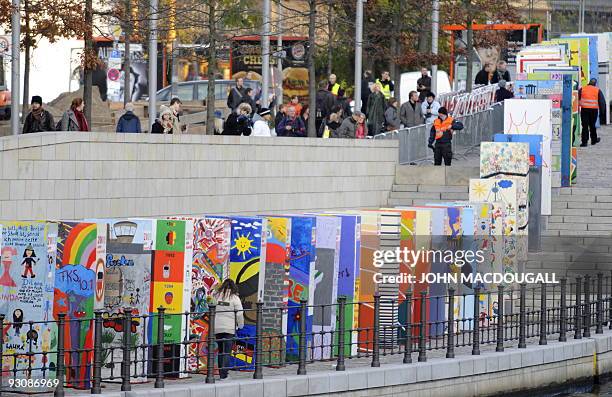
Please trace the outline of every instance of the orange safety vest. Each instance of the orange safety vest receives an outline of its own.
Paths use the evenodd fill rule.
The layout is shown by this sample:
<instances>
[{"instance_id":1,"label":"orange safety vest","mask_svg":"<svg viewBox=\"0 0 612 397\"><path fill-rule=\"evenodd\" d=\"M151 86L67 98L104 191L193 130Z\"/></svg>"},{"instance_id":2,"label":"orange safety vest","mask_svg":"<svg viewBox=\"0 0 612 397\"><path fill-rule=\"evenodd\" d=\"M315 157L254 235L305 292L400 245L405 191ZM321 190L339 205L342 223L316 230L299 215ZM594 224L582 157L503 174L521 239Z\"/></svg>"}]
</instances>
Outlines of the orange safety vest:
<instances>
[{"instance_id":1,"label":"orange safety vest","mask_svg":"<svg viewBox=\"0 0 612 397\"><path fill-rule=\"evenodd\" d=\"M447 131L451 129L453 121L453 119L451 116L447 116L447 117L443 122L440 118L436 118L433 124L433 126L435 129L435 137L434 135L435 140L438 140L442 138L445 131Z\"/></svg>"},{"instance_id":2,"label":"orange safety vest","mask_svg":"<svg viewBox=\"0 0 612 397\"><path fill-rule=\"evenodd\" d=\"M581 108L594 109L599 109L598 98L599 100L599 88L591 85L586 85L588 86L583 87L581 91L581 95L580 104Z\"/></svg>"}]
</instances>

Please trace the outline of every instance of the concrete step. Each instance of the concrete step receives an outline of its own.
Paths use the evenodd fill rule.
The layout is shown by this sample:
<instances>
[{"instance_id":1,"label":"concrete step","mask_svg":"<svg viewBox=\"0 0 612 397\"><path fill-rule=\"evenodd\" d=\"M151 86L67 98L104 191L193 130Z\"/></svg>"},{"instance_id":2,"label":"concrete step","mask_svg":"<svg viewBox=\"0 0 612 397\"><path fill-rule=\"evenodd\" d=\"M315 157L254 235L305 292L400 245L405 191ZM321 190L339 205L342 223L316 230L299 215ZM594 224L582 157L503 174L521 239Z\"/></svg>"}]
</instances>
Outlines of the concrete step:
<instances>
[{"instance_id":1,"label":"concrete step","mask_svg":"<svg viewBox=\"0 0 612 397\"><path fill-rule=\"evenodd\" d=\"M552 223L547 225L547 230L564 230L577 232L582 231L586 231L587 229L587 225L585 224L569 223Z\"/></svg>"},{"instance_id":2,"label":"concrete step","mask_svg":"<svg viewBox=\"0 0 612 397\"><path fill-rule=\"evenodd\" d=\"M394 207L410 206L414 205L413 200L411 199L403 199L389 198L388 203L389 206Z\"/></svg>"},{"instance_id":3,"label":"concrete step","mask_svg":"<svg viewBox=\"0 0 612 397\"><path fill-rule=\"evenodd\" d=\"M576 223L599 224L612 224L612 217L596 216L549 216L549 222L554 223ZM562 218L559 221L558 218Z\"/></svg>"},{"instance_id":4,"label":"concrete step","mask_svg":"<svg viewBox=\"0 0 612 397\"><path fill-rule=\"evenodd\" d=\"M404 184L394 184L392 187L392 191L399 192L414 192L418 191L418 185Z\"/></svg>"},{"instance_id":5,"label":"concrete step","mask_svg":"<svg viewBox=\"0 0 612 397\"><path fill-rule=\"evenodd\" d=\"M570 209L577 208L602 209L607 210L612 210L612 203L604 202L580 202L576 201L578 202L570 202L562 203L568 205L565 207L559 207L562 208L568 208ZM555 204L553 201L553 205Z\"/></svg>"},{"instance_id":6,"label":"concrete step","mask_svg":"<svg viewBox=\"0 0 612 397\"><path fill-rule=\"evenodd\" d=\"M570 188L563 188L559 189L559 194L563 196L568 195L605 195L612 196L612 188L598 188L576 187Z\"/></svg>"},{"instance_id":7,"label":"concrete step","mask_svg":"<svg viewBox=\"0 0 612 397\"><path fill-rule=\"evenodd\" d=\"M392 191L390 194L390 198L397 199L441 199L440 193L432 192L412 192Z\"/></svg>"},{"instance_id":8,"label":"concrete step","mask_svg":"<svg viewBox=\"0 0 612 397\"><path fill-rule=\"evenodd\" d=\"M430 192L451 193L468 193L469 186L465 185L466 186L452 186L430 185L422 184L418 186L418 192Z\"/></svg>"},{"instance_id":9,"label":"concrete step","mask_svg":"<svg viewBox=\"0 0 612 397\"><path fill-rule=\"evenodd\" d=\"M552 212L552 216L584 216L589 217L592 215L592 211L597 211L586 208L584 209L582 208L578 209L558 208L553 208ZM601 216L612 216L612 210L610 210L610 215L606 215L602 214ZM606 211L604 210L598 210L601 211Z\"/></svg>"}]
</instances>

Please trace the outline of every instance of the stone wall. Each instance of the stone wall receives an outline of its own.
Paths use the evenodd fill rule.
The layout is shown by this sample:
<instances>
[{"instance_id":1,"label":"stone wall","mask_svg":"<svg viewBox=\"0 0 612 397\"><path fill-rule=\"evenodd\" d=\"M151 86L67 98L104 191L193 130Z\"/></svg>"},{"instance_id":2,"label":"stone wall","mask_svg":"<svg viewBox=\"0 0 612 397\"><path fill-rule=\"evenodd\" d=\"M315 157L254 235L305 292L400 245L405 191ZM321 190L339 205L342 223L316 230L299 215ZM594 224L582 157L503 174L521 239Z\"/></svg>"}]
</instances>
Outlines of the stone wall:
<instances>
[{"instance_id":1,"label":"stone wall","mask_svg":"<svg viewBox=\"0 0 612 397\"><path fill-rule=\"evenodd\" d=\"M143 217L229 213L268 213L385 206L394 179L398 150L396 141L234 137L187 135L163 136L144 134L83 133L56 132L22 136L0 138L0 219L79 219L89 217Z\"/></svg>"}]
</instances>

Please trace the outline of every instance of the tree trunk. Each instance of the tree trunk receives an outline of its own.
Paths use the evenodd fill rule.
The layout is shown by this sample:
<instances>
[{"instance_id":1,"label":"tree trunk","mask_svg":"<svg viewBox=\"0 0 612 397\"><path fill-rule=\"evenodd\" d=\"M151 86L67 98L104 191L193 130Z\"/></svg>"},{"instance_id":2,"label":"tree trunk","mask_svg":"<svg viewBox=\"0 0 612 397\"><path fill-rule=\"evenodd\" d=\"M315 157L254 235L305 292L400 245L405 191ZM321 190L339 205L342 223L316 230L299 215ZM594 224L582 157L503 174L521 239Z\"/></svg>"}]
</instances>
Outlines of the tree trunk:
<instances>
[{"instance_id":1,"label":"tree trunk","mask_svg":"<svg viewBox=\"0 0 612 397\"><path fill-rule=\"evenodd\" d=\"M29 19L30 21L29 10L29 0L24 0L24 15L25 19L24 30L24 51L25 53L24 66L23 85L22 112L21 122L23 123L28 113L29 87L29 81L31 62L31 45L30 26Z\"/></svg>"},{"instance_id":2,"label":"tree trunk","mask_svg":"<svg viewBox=\"0 0 612 397\"><path fill-rule=\"evenodd\" d=\"M85 0L85 62L84 69L84 81L83 98L85 105L84 113L91 130L93 130L92 115L92 67L91 63L94 57L93 48L93 11L92 0Z\"/></svg>"},{"instance_id":3,"label":"tree trunk","mask_svg":"<svg viewBox=\"0 0 612 397\"><path fill-rule=\"evenodd\" d=\"M466 52L467 50L466 59L467 64L466 67L466 91L471 93L473 85L473 20L472 11L471 0L466 0L467 18L467 35Z\"/></svg>"},{"instance_id":4,"label":"tree trunk","mask_svg":"<svg viewBox=\"0 0 612 397\"><path fill-rule=\"evenodd\" d=\"M309 103L310 115L308 119L307 134L310 137L317 137L315 118L316 112L316 90L315 61L315 53L316 49L315 36L316 12L316 0L309 0L309 40L308 57L309 93Z\"/></svg>"},{"instance_id":5,"label":"tree trunk","mask_svg":"<svg viewBox=\"0 0 612 397\"><path fill-rule=\"evenodd\" d=\"M206 135L214 135L215 127L215 79L217 58L216 49L216 0L209 0L208 27L209 33L208 60L208 84L206 104Z\"/></svg>"},{"instance_id":6,"label":"tree trunk","mask_svg":"<svg viewBox=\"0 0 612 397\"><path fill-rule=\"evenodd\" d=\"M333 73L333 37L334 33L333 20L333 4L331 0L328 0L328 13L327 17L329 38L328 44L327 63L327 74L328 76Z\"/></svg>"},{"instance_id":7,"label":"tree trunk","mask_svg":"<svg viewBox=\"0 0 612 397\"><path fill-rule=\"evenodd\" d=\"M402 17L401 19L402 7L401 0L398 0L397 9L393 12L392 21L393 32L391 37L390 48L392 56L389 69L391 78L394 83L394 98L400 101L400 84L401 76L400 69L397 63L399 57L401 53L400 48L402 29Z\"/></svg>"}]
</instances>

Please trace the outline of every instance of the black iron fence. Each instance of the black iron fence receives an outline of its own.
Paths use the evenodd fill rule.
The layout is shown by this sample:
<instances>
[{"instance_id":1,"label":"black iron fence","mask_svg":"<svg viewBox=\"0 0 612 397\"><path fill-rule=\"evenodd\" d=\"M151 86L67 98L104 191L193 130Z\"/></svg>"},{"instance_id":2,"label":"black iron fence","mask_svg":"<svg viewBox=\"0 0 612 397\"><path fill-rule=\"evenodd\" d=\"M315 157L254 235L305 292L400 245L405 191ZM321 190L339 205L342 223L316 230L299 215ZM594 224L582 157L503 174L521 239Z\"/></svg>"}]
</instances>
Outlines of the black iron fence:
<instances>
[{"instance_id":1,"label":"black iron fence","mask_svg":"<svg viewBox=\"0 0 612 397\"><path fill-rule=\"evenodd\" d=\"M310 364L321 361L331 362L337 371L345 371L347 360L363 358L373 367L381 366L381 356L402 355L404 363L412 363L415 355L418 362L425 362L431 351L443 351L448 359L455 357L458 348L466 354L478 355L483 346L490 346L500 353L510 346L527 347L530 343L544 345L553 337L564 343L570 337L579 339L604 332L604 327L612 329L612 273L606 276L601 272L595 277L562 278L558 284L522 284L518 286L499 286L494 290L482 290L477 286L469 293L462 293L463 285L447 287L445 295L431 296L425 286L418 285L393 300L374 293L372 301L352 302L341 296L334 304L309 306L305 300L298 305L269 308L259 302L241 312L228 312L212 304L198 313L168 314L163 307L152 314L134 314L128 306L120 313L95 312L94 318L67 319L66 314L60 312L53 323L57 330L56 350L40 352L35 338L28 338L25 354L0 351L3 366L0 372L2 391L22 393L54 391L56 396L63 396L65 388L88 389L94 394L100 394L104 384L118 384L122 391L129 391L134 382L153 382L155 388L163 388L165 380L198 374L208 383L214 383L216 377L230 371L251 371L254 379L264 378L263 368L294 368L298 375L306 374ZM227 324L228 315L237 320L242 314L249 332L219 332L218 321ZM16 329L27 334L36 329L37 322L9 322L1 315L5 332L0 333L3 342L6 329ZM74 347L75 330L80 330L81 342L91 336L94 343ZM172 328L178 324L181 329L180 340L172 337ZM42 366L33 366L33 362L43 362Z\"/></svg>"}]
</instances>

